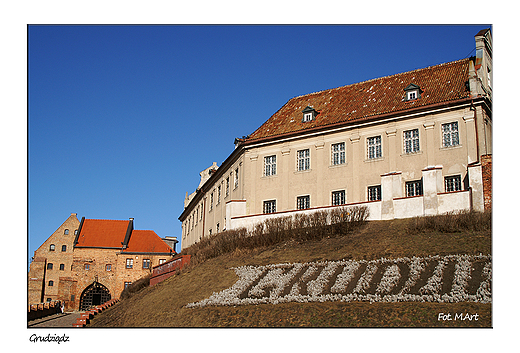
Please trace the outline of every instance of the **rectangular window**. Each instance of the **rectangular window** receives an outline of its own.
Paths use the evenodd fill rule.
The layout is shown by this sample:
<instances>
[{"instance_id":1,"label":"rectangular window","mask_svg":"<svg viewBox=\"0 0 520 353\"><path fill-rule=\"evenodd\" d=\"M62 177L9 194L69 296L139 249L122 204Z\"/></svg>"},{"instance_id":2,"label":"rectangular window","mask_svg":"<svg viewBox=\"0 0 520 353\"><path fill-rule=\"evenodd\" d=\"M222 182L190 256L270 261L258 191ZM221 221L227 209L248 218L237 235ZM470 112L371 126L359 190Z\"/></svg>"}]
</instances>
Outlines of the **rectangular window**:
<instances>
[{"instance_id":1,"label":"rectangular window","mask_svg":"<svg viewBox=\"0 0 520 353\"><path fill-rule=\"evenodd\" d=\"M159 264L163 264L166 260L164 259L160 259L159 262Z\"/></svg>"},{"instance_id":2,"label":"rectangular window","mask_svg":"<svg viewBox=\"0 0 520 353\"><path fill-rule=\"evenodd\" d=\"M373 137L367 138L367 147L368 159L382 158L381 136L377 136Z\"/></svg>"},{"instance_id":3,"label":"rectangular window","mask_svg":"<svg viewBox=\"0 0 520 353\"><path fill-rule=\"evenodd\" d=\"M343 141L342 143L332 144L332 165L337 165L344 164L345 162L345 144Z\"/></svg>"},{"instance_id":4,"label":"rectangular window","mask_svg":"<svg viewBox=\"0 0 520 353\"><path fill-rule=\"evenodd\" d=\"M414 181L406 182L405 186L406 190L406 196L409 197L415 196L419 196L423 195L422 184L422 180L418 180Z\"/></svg>"},{"instance_id":5,"label":"rectangular window","mask_svg":"<svg viewBox=\"0 0 520 353\"><path fill-rule=\"evenodd\" d=\"M297 169L298 171L309 170L310 168L310 150L308 149L304 149L306 150L301 150L297 151Z\"/></svg>"},{"instance_id":6,"label":"rectangular window","mask_svg":"<svg viewBox=\"0 0 520 353\"><path fill-rule=\"evenodd\" d=\"M461 181L461 177L462 176L458 175L457 176L453 176L445 177L445 192L461 191L462 189Z\"/></svg>"},{"instance_id":7,"label":"rectangular window","mask_svg":"<svg viewBox=\"0 0 520 353\"><path fill-rule=\"evenodd\" d=\"M263 212L267 214L276 212L276 200L270 200L268 201L264 201L263 204Z\"/></svg>"},{"instance_id":8,"label":"rectangular window","mask_svg":"<svg viewBox=\"0 0 520 353\"><path fill-rule=\"evenodd\" d=\"M143 259L143 261L142 265L143 269L149 269L151 264L150 259Z\"/></svg>"},{"instance_id":9,"label":"rectangular window","mask_svg":"<svg viewBox=\"0 0 520 353\"><path fill-rule=\"evenodd\" d=\"M65 265L64 264L60 264L59 266L59 270L62 270L63 272L64 268Z\"/></svg>"},{"instance_id":10,"label":"rectangular window","mask_svg":"<svg viewBox=\"0 0 520 353\"><path fill-rule=\"evenodd\" d=\"M210 195L210 210L214 209L213 208L214 198L214 194L213 191Z\"/></svg>"},{"instance_id":11,"label":"rectangular window","mask_svg":"<svg viewBox=\"0 0 520 353\"><path fill-rule=\"evenodd\" d=\"M106 264L106 266L105 270L107 271L111 271L111 264Z\"/></svg>"},{"instance_id":12,"label":"rectangular window","mask_svg":"<svg viewBox=\"0 0 520 353\"><path fill-rule=\"evenodd\" d=\"M306 209L310 208L310 196L308 195L304 196L301 196L297 197L297 209L300 210Z\"/></svg>"},{"instance_id":13,"label":"rectangular window","mask_svg":"<svg viewBox=\"0 0 520 353\"><path fill-rule=\"evenodd\" d=\"M372 186L368 187L368 201L380 201L381 199L381 185L376 185L378 186Z\"/></svg>"},{"instance_id":14,"label":"rectangular window","mask_svg":"<svg viewBox=\"0 0 520 353\"><path fill-rule=\"evenodd\" d=\"M303 117L303 122L308 122L313 120L313 114L311 113L305 113Z\"/></svg>"},{"instance_id":15,"label":"rectangular window","mask_svg":"<svg viewBox=\"0 0 520 353\"><path fill-rule=\"evenodd\" d=\"M229 196L230 183L230 179L228 176L226 179L226 197Z\"/></svg>"},{"instance_id":16,"label":"rectangular window","mask_svg":"<svg viewBox=\"0 0 520 353\"><path fill-rule=\"evenodd\" d=\"M420 149L419 144L419 131L418 129L414 129L412 130L404 131L403 142L404 140L404 153L408 154L411 153L419 152Z\"/></svg>"},{"instance_id":17,"label":"rectangular window","mask_svg":"<svg viewBox=\"0 0 520 353\"><path fill-rule=\"evenodd\" d=\"M84 264L84 269L86 270L90 270L90 264Z\"/></svg>"},{"instance_id":18,"label":"rectangular window","mask_svg":"<svg viewBox=\"0 0 520 353\"><path fill-rule=\"evenodd\" d=\"M133 267L133 259L131 258L127 258L126 261L126 268L128 269L132 269Z\"/></svg>"},{"instance_id":19,"label":"rectangular window","mask_svg":"<svg viewBox=\"0 0 520 353\"><path fill-rule=\"evenodd\" d=\"M336 206L345 204L345 190L339 190L341 191L336 191L332 192L332 205Z\"/></svg>"},{"instance_id":20,"label":"rectangular window","mask_svg":"<svg viewBox=\"0 0 520 353\"><path fill-rule=\"evenodd\" d=\"M238 187L239 183L239 169L237 168L235 169L235 173L234 188L236 189Z\"/></svg>"},{"instance_id":21,"label":"rectangular window","mask_svg":"<svg viewBox=\"0 0 520 353\"><path fill-rule=\"evenodd\" d=\"M221 185L219 185L217 189L217 204L220 204L221 198Z\"/></svg>"},{"instance_id":22,"label":"rectangular window","mask_svg":"<svg viewBox=\"0 0 520 353\"><path fill-rule=\"evenodd\" d=\"M455 146L459 145L459 141L458 122L451 122L453 123L443 124L442 125L443 143L443 147L448 147Z\"/></svg>"},{"instance_id":23,"label":"rectangular window","mask_svg":"<svg viewBox=\"0 0 520 353\"><path fill-rule=\"evenodd\" d=\"M270 156L264 157L264 174L265 176L269 176L276 175L276 155L272 155L274 156Z\"/></svg>"},{"instance_id":24,"label":"rectangular window","mask_svg":"<svg viewBox=\"0 0 520 353\"><path fill-rule=\"evenodd\" d=\"M124 289L125 289L131 285L131 282L124 282Z\"/></svg>"},{"instance_id":25,"label":"rectangular window","mask_svg":"<svg viewBox=\"0 0 520 353\"><path fill-rule=\"evenodd\" d=\"M216 225L216 233L219 233L220 231L220 225L218 222Z\"/></svg>"}]
</instances>

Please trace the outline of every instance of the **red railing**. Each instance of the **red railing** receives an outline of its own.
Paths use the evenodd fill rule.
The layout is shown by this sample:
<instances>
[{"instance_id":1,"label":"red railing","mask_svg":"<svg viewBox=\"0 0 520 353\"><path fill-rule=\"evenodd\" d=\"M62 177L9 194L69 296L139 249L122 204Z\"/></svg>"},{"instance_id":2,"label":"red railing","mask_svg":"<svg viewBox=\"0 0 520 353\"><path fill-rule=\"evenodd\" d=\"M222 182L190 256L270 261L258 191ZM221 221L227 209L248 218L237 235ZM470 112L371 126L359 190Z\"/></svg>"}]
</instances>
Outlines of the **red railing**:
<instances>
[{"instance_id":1,"label":"red railing","mask_svg":"<svg viewBox=\"0 0 520 353\"><path fill-rule=\"evenodd\" d=\"M190 263L191 255L183 255L172 259L162 264L153 267L152 271L152 275L150 279L150 286L152 286L163 281L171 276L175 274L176 271L181 269Z\"/></svg>"}]
</instances>

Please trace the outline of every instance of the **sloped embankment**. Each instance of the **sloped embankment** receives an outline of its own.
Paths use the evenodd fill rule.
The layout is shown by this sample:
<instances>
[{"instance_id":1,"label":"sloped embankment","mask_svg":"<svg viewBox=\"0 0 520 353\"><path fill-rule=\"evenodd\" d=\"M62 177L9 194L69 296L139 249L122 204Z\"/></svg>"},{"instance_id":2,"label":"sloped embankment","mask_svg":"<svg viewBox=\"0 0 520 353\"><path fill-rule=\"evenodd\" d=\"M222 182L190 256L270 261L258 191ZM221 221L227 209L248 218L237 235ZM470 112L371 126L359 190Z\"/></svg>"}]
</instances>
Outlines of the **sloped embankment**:
<instances>
[{"instance_id":1,"label":"sloped embankment","mask_svg":"<svg viewBox=\"0 0 520 353\"><path fill-rule=\"evenodd\" d=\"M355 300L348 302L343 301L305 302L292 301L275 304L266 303L262 304L227 306L217 305L186 307L190 303L200 302L235 285L239 279L233 268L244 266L263 266L277 264L306 264L330 262L349 261L367 267L371 260L388 259L385 269L392 268L392 259L405 258L426 258L432 260L424 263L425 270L431 274L419 280L427 284L427 278L434 277L435 269L442 262L451 283L457 271L463 271L464 263L446 255L471 255L470 267L477 268L467 282L471 292L476 293L485 276L484 269L491 253L491 230L444 232L432 231L410 231L410 220L369 222L364 228L348 235L303 242L290 241L269 247L237 251L211 259L190 268L151 288L146 288L96 317L88 327L289 327L386 327L491 327L491 304L471 301L453 302L406 301L402 302L363 301ZM450 292L454 289L442 282L439 291ZM380 283L384 273L382 268L373 276L378 276L376 282ZM319 278L317 273L307 279L307 283ZM368 286L369 290L376 294L377 286ZM354 276L362 276L358 267ZM330 292L331 284L324 286ZM339 276L340 272L337 268L334 273ZM300 272L300 279L305 273ZM403 271L406 267L398 267Z\"/></svg>"}]
</instances>

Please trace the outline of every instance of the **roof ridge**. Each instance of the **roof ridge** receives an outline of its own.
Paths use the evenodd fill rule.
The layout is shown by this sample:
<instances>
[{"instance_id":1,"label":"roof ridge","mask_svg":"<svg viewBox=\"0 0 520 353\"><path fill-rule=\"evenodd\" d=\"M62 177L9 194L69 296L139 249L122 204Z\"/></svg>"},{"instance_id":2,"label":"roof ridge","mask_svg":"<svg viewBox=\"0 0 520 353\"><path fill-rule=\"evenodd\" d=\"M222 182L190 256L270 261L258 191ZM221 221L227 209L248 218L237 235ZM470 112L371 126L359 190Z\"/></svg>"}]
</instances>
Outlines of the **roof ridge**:
<instances>
[{"instance_id":1,"label":"roof ridge","mask_svg":"<svg viewBox=\"0 0 520 353\"><path fill-rule=\"evenodd\" d=\"M131 220L124 220L108 219L95 219L85 218L85 220L102 221L110 221L127 222Z\"/></svg>"},{"instance_id":2,"label":"roof ridge","mask_svg":"<svg viewBox=\"0 0 520 353\"><path fill-rule=\"evenodd\" d=\"M345 88L367 83L373 81L382 79L389 78L401 75L408 74L415 72L443 66L458 63L464 61L471 60L468 58L464 58L457 60L443 63L415 69L414 70L406 71L401 72L389 75L378 77L346 85L328 89L318 91L296 96L290 99L291 100L298 98L300 98L317 94L321 94L328 91L333 91Z\"/></svg>"}]
</instances>

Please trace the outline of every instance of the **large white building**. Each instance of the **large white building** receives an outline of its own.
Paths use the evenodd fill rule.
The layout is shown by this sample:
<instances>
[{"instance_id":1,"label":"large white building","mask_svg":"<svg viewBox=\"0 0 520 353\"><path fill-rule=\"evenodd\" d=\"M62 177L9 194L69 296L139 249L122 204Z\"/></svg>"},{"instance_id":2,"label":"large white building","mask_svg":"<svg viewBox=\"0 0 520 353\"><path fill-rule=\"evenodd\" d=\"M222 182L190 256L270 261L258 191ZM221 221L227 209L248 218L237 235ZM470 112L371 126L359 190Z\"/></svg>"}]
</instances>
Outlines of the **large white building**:
<instances>
[{"instance_id":1,"label":"large white building","mask_svg":"<svg viewBox=\"0 0 520 353\"><path fill-rule=\"evenodd\" d=\"M490 30L485 28L476 35L476 56L443 64L292 98L252 134L236 141L236 149L219 167L215 163L201 173L201 182L196 191L186 196L184 210L179 219L182 223L182 247L186 248L200 239L225 230L251 226L266 219L342 205L367 205L370 211L369 219L376 220L438 214L454 210L471 209L481 211L490 204L490 175L492 148L492 42Z\"/></svg>"}]
</instances>

